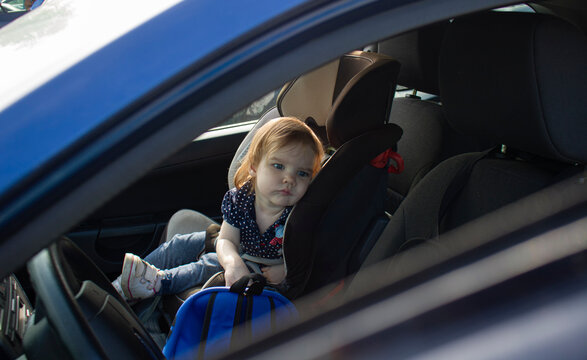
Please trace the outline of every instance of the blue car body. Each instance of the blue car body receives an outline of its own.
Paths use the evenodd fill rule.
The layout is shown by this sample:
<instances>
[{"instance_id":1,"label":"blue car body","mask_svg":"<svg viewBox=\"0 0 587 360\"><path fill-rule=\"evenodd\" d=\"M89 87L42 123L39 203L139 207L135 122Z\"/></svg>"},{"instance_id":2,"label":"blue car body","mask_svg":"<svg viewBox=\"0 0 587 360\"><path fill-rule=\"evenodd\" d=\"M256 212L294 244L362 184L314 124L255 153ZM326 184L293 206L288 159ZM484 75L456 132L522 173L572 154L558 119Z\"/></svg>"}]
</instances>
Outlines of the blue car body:
<instances>
[{"instance_id":1,"label":"blue car body","mask_svg":"<svg viewBox=\"0 0 587 360\"><path fill-rule=\"evenodd\" d=\"M387 37L453 17L512 4L510 0L282 0L191 0L123 2L108 1L45 0L41 6L0 29L0 61L13 64L10 73L0 77L0 267L2 277L19 270L36 254L194 139L261 96L279 87L296 76L319 66L346 52ZM303 345L303 329L297 332Z\"/></svg>"}]
</instances>

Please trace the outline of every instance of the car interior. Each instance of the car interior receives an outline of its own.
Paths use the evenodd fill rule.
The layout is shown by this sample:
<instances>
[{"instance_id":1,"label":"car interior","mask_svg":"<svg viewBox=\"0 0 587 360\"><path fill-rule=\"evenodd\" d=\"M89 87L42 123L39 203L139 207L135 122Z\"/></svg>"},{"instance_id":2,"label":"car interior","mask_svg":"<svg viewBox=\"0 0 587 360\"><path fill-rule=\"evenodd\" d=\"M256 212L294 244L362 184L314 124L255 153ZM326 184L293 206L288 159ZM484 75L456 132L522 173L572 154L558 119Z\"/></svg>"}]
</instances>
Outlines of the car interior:
<instances>
[{"instance_id":1,"label":"car interior","mask_svg":"<svg viewBox=\"0 0 587 360\"><path fill-rule=\"evenodd\" d=\"M578 74L587 62L584 34L571 25L553 17L539 14L488 12L459 18L440 26L445 29L438 60L438 85L443 117L449 126L458 134L464 134L457 146L465 150L471 143L470 138L480 139L475 143L484 151L457 151L457 155L438 159L439 163L412 185L375 244L361 264L361 269L346 280L342 304L329 308L331 317L338 312L357 312L353 294L363 293L362 301L369 302L382 293L385 284L392 288L392 294L400 293L401 281L416 272L413 265L415 253L428 264L438 264L471 248L485 246L483 257L518 244L539 228L535 223L516 235L485 243L469 238L454 240L443 235L494 211L563 181L565 187L583 186L586 154L579 138L570 141L571 134L586 134L585 111L559 107L571 93L585 93L585 82L571 74ZM421 326L431 325L423 320L410 326L383 324L390 329L379 335L381 341L394 343L399 357L418 352L409 336L420 337ZM292 350L293 345L279 339L278 334L265 340L264 345L231 354L236 358L267 349L269 353ZM332 329L309 322L289 329L287 335L300 330L305 338L313 329L329 348ZM313 298L309 308L321 305L314 315L323 318L324 300L331 300L333 292L327 290ZM384 355L368 348L373 345L372 339L352 349L347 356ZM498 227L509 228L511 219L499 215L491 224ZM436 121L434 114L427 117L410 116L408 121ZM436 277L455 268L434 268ZM546 70L553 67L567 74L559 77ZM432 106L419 99L407 98L406 103L417 100L420 106ZM403 137L398 144L398 151L403 157L402 146ZM387 49L385 43L375 45L375 49ZM405 135L411 128L400 123ZM529 213L540 212L534 203ZM416 284L422 283L422 276L432 276L423 272ZM400 37L389 40L394 43L404 40ZM570 56L563 57L555 56L563 51ZM567 88L556 95L551 90ZM413 141L425 149L427 144L424 139L421 144ZM342 337L354 331L340 331ZM391 122L397 121L392 110ZM283 347L276 346L275 342L284 343ZM413 33L402 36L419 37ZM396 99L393 107L402 103ZM357 339L363 335L348 335ZM512 296L516 291L507 289Z\"/></svg>"},{"instance_id":2,"label":"car interior","mask_svg":"<svg viewBox=\"0 0 587 360\"><path fill-rule=\"evenodd\" d=\"M454 231L561 182L584 183L586 157L587 109L581 95L587 94L587 24L565 10L539 3L468 15L415 29L355 50L294 79L248 107L222 125L209 130L89 216L23 269L5 280L0 289L5 303L16 300L16 310L1 316L6 332L2 345L5 357L13 359L25 353L27 359L46 358L49 348L55 358L67 358L57 334L61 331L88 331L84 329L66 329L74 318L47 319L48 306L66 306L72 299L65 297L49 304L34 299L57 296L39 283L50 281L42 269L57 266L71 292L89 315L100 312L92 326L103 344L86 339L79 344L100 354L100 345L128 358L158 358L178 306L195 290L129 306L109 284L120 273L125 252L143 257L175 234L206 230L209 224L221 222L220 200L233 183L232 177L257 128L278 116L295 116L306 122L322 140L328 153L322 169L288 219L284 242L287 282L280 290L292 300L308 305L308 316L347 305L371 288L400 281L411 270L414 250L431 264L450 259L462 245L469 249L480 244L473 239L463 244L443 240ZM282 342L277 333L257 345L232 353L235 358L251 356L257 351ZM516 238L494 246L483 244L484 256L522 242L527 238ZM173 216L184 209L192 209L193 219L178 224ZM384 165L378 167L372 160L383 154ZM68 259L62 265L55 265L57 258ZM111 297L106 305L100 302L105 295ZM299 324L292 334L306 330ZM405 290L394 287L392 294ZM506 228L510 219L502 219Z\"/></svg>"}]
</instances>

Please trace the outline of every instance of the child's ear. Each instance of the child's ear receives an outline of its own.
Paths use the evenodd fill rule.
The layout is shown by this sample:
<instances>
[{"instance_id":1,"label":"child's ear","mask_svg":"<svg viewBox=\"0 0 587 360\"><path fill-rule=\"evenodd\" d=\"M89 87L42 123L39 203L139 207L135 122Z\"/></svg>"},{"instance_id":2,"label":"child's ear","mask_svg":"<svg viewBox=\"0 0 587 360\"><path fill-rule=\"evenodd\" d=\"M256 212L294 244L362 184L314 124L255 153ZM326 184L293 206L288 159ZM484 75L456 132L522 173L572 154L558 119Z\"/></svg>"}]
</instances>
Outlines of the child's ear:
<instances>
[{"instance_id":1,"label":"child's ear","mask_svg":"<svg viewBox=\"0 0 587 360\"><path fill-rule=\"evenodd\" d=\"M251 165L249 169L249 174L251 177L255 177L256 175L256 169L254 168L255 167Z\"/></svg>"}]
</instances>

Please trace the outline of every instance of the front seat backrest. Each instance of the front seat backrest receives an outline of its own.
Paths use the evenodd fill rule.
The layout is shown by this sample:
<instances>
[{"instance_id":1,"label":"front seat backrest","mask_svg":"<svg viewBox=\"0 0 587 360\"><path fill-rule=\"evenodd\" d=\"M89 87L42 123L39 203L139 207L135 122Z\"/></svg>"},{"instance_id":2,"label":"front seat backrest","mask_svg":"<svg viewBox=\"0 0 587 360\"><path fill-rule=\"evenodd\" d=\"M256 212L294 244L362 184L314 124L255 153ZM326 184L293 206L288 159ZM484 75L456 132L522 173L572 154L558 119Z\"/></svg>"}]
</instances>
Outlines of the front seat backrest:
<instances>
[{"instance_id":1,"label":"front seat backrest","mask_svg":"<svg viewBox=\"0 0 587 360\"><path fill-rule=\"evenodd\" d=\"M390 175L388 185L389 203L386 207L388 212L393 214L401 202L426 173L443 160L460 153L483 150L488 147L458 133L447 124L439 97L438 68L441 44L449 22L443 21L386 39L371 46L374 51L390 56L399 61L402 65L398 77L398 85L410 90L397 93L390 116L390 122L397 124L403 129L403 134L398 144L398 151L402 156L406 165L405 170L400 174Z\"/></svg>"},{"instance_id":2,"label":"front seat backrest","mask_svg":"<svg viewBox=\"0 0 587 360\"><path fill-rule=\"evenodd\" d=\"M457 19L448 27L440 56L440 90L447 119L455 129L483 141L505 144L498 153L467 153L450 158L437 166L410 192L388 225L384 233L370 253L364 265L369 265L391 256L411 245L432 239L442 233L537 191L583 168L587 158L585 139L587 132L587 106L582 98L587 92L587 42L584 35L571 25L553 17L536 14L491 12Z\"/></svg>"}]
</instances>

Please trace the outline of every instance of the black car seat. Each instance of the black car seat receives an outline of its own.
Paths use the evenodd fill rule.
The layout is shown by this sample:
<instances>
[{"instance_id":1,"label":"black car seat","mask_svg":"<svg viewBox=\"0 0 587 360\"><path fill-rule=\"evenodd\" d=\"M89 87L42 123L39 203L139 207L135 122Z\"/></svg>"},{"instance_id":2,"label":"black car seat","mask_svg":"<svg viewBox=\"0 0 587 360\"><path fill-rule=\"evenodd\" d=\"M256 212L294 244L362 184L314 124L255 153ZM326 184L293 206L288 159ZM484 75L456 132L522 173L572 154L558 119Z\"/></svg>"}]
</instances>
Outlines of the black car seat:
<instances>
[{"instance_id":1,"label":"black car seat","mask_svg":"<svg viewBox=\"0 0 587 360\"><path fill-rule=\"evenodd\" d=\"M398 91L391 111L390 122L397 124L403 129L403 134L398 144L398 151L402 156L406 165L403 173L389 176L387 211L392 215L408 193L422 178L426 173L443 160L460 153L485 149L489 144L481 145L456 132L446 121L439 96L438 75L438 65L441 43L449 21L434 24L393 37L368 46L366 50L388 55L399 61L402 64L398 78L398 85L408 90Z\"/></svg>"},{"instance_id":2,"label":"black car seat","mask_svg":"<svg viewBox=\"0 0 587 360\"><path fill-rule=\"evenodd\" d=\"M323 141L325 147L338 148L350 148L345 142L366 132L376 133L376 136L366 137L361 141L368 142L358 150L367 154L360 159L347 150L334 152L334 159L329 160L311 185L310 190L316 182L326 185L313 191L309 190L305 197L309 203L320 203L328 205L334 198L339 185L347 183L353 178L356 183L360 177L355 177L353 172L366 171L374 180L362 191L346 190L352 194L383 192L374 197L382 204L363 214L366 220L356 223L355 229L367 226L366 222L375 221L366 214L376 213L380 223L378 227L380 233L388 219L383 215L386 169L371 167L366 170L361 170L367 162L386 150L394 146L401 135L401 129L394 125L386 125L396 84L396 79L400 64L389 56L358 51L354 51L309 73L302 75L285 85L278 96L277 107L268 111L247 135L237 150L228 172L228 187L234 187L233 177L257 130L268 121L280 116L294 116L308 123ZM165 232L164 241L168 241L176 234L205 230L213 222L209 217L192 210L179 210L170 220ZM191 289L166 300L167 313L173 313L180 301L199 289ZM308 235L302 240L297 239L303 232L295 230L295 235L289 235L295 227L289 226L289 219L283 244L290 242L289 237L295 238L292 242L307 243L312 236ZM350 252L358 238L354 237L346 246L340 246L340 252ZM324 214L313 212L311 222L320 220ZM300 257L307 259L312 247L311 243ZM294 281L290 291L298 291L300 283ZM289 265L288 270L297 275L298 267ZM362 201L369 205L373 201L363 195ZM284 254L298 253L284 247ZM294 210L289 218L298 218ZM291 260L288 264L303 262ZM366 186L366 181L364 185L356 184L358 188ZM373 182L381 184L373 188ZM308 218L303 217L301 221L305 223Z\"/></svg>"},{"instance_id":3,"label":"black car seat","mask_svg":"<svg viewBox=\"0 0 587 360\"><path fill-rule=\"evenodd\" d=\"M334 102L325 117L308 116L298 111L295 115L314 124L319 129L324 128L325 132L322 136L329 147L336 149L311 184L306 194L292 210L285 228L283 251L287 270L285 294L292 299L305 294L331 282L342 278L356 270L359 264L357 260L366 245L372 243L369 239L376 239L388 220L384 212L388 169L387 157L383 159L383 166L375 166L372 161L384 152L394 159L392 168L401 167L401 160L390 150L395 148L402 132L399 126L387 123L395 90L399 63L385 55L362 52L354 52L342 58L340 65L349 62L360 70L349 80L343 76L344 87L334 86ZM286 108L282 100L281 109ZM286 91L293 93L291 87Z\"/></svg>"},{"instance_id":4,"label":"black car seat","mask_svg":"<svg viewBox=\"0 0 587 360\"><path fill-rule=\"evenodd\" d=\"M388 56L360 51L355 51L287 83L278 96L277 109L278 116L294 116L304 121L315 131L326 147L335 152L313 182L303 200L294 208L287 222L284 239L284 255L287 267L287 287L283 290L291 299L335 280L344 277L358 268L358 258L365 244L372 244L388 221L384 211L385 200L386 170L368 165L369 161L388 149L394 147L401 134L400 127L387 124L394 94L399 63ZM270 111L249 134L238 149L229 174L230 179L247 149L256 129L275 116L275 111ZM336 242L336 252L329 251L328 247L314 246L316 237ZM367 208L357 216L354 208ZM329 242L321 240L322 245Z\"/></svg>"},{"instance_id":5,"label":"black car seat","mask_svg":"<svg viewBox=\"0 0 587 360\"><path fill-rule=\"evenodd\" d=\"M587 91L587 42L584 34L572 25L553 17L539 14L492 12L455 19L448 27L440 54L440 93L447 119L454 128L481 141L502 144L496 151L465 153L445 160L428 173L406 197L364 263L365 267L392 256L405 249L422 243L440 245L435 240L438 235L535 192L584 169L587 158L587 106L583 98ZM360 274L353 283L362 281Z\"/></svg>"}]
</instances>

